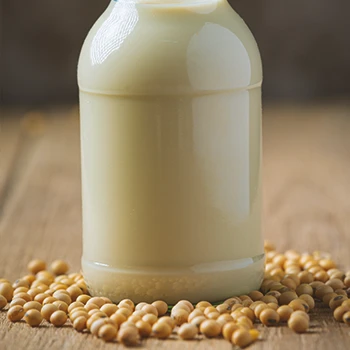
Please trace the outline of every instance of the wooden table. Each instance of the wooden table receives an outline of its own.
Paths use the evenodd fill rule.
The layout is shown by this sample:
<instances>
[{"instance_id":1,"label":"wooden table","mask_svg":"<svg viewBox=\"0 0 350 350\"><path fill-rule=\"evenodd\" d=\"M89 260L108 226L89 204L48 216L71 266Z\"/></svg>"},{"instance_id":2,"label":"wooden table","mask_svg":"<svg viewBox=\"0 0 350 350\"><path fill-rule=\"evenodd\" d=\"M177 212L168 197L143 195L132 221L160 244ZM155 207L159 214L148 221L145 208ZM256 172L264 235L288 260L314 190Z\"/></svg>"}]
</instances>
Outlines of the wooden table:
<instances>
[{"instance_id":1,"label":"wooden table","mask_svg":"<svg viewBox=\"0 0 350 350\"><path fill-rule=\"evenodd\" d=\"M331 252L338 263L350 269L350 106L343 103L313 106L292 106L266 107L264 115L264 229L266 238L274 241L279 249L295 248L304 251L322 250ZM50 261L56 258L66 259L75 271L80 269L81 243L81 206L79 140L79 124L76 109L64 108L45 109L43 115L34 114L28 115L21 121L22 111L2 110L0 142L0 276L13 280L26 273L26 264L31 259L37 257ZM252 345L250 349L308 349L341 350L350 348L350 328L333 320L328 309L320 308L311 315L311 329L307 334L297 335L285 327L268 328L260 326L263 340ZM7 321L5 312L0 312L0 349L27 350L54 349L121 349L121 345L104 343L90 335L76 333L68 326L58 330L46 324L38 329L32 329L23 323L11 324ZM150 339L141 343L144 349L232 349L232 345L223 340L207 340L186 342L170 340L164 341Z\"/></svg>"}]
</instances>

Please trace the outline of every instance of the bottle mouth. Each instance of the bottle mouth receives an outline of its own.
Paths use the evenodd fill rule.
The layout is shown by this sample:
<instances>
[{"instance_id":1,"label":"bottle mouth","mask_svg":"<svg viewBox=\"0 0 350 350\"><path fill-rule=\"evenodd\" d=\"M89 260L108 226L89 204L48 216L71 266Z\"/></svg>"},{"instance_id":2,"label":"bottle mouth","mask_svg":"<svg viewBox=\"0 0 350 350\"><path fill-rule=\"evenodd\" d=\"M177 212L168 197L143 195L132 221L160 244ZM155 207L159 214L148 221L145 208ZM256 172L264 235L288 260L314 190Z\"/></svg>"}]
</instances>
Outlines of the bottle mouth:
<instances>
[{"instance_id":1,"label":"bottle mouth","mask_svg":"<svg viewBox=\"0 0 350 350\"><path fill-rule=\"evenodd\" d=\"M215 4L221 1L222 0L112 0L112 2L125 3L130 3L144 5L156 5L160 6L173 5L181 6L182 5L189 5L193 6L207 4Z\"/></svg>"}]
</instances>

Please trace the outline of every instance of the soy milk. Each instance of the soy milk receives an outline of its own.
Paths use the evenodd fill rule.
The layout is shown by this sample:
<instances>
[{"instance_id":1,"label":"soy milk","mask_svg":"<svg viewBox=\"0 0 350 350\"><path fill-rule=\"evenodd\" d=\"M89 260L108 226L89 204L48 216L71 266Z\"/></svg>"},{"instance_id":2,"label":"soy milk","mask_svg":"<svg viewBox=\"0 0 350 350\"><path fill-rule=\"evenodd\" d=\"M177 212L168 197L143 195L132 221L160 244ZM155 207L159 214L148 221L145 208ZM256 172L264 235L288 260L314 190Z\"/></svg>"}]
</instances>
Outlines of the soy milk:
<instances>
[{"instance_id":1,"label":"soy milk","mask_svg":"<svg viewBox=\"0 0 350 350\"><path fill-rule=\"evenodd\" d=\"M122 1L111 1L106 11L92 28L85 42L81 53L78 72L80 92L83 205L83 271L91 294L109 296L115 303L124 298L130 298L135 302L162 299L171 304L183 298L195 302L202 300L217 301L258 288L262 279L264 262L261 228L261 87L262 77L260 56L255 41L248 28L226 1Z\"/></svg>"}]
</instances>

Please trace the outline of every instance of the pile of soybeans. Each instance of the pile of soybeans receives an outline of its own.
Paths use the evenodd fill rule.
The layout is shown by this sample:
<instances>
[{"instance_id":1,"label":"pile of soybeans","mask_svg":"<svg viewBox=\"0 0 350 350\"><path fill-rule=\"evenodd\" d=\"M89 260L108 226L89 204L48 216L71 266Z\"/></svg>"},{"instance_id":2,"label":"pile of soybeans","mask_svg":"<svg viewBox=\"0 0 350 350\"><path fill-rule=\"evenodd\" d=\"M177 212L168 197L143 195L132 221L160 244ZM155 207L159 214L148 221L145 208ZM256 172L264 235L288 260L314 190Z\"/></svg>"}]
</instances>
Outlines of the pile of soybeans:
<instances>
[{"instance_id":1,"label":"pile of soybeans","mask_svg":"<svg viewBox=\"0 0 350 350\"><path fill-rule=\"evenodd\" d=\"M206 301L201 301L194 305L186 300L181 300L169 311L168 305L163 301L159 300L150 304L142 302L135 305L129 298L115 304L105 297L90 297L82 273L68 273L69 267L64 261L58 260L53 262L48 270L45 262L41 260L33 260L28 265L29 274L20 278L13 283L5 279L0 279L0 309L6 309L9 322L25 322L32 327L38 327L47 321L57 328L67 324L79 332L89 333L108 342L118 342L128 346L139 345L143 338L154 337L160 339L172 338L187 340L221 337L242 348L248 346L260 337L259 331L255 328L255 324L262 324L268 327L284 324L297 333L308 332L310 318L309 313L315 306L315 302L322 302L331 309L336 320L350 325L350 271L346 272L339 270L328 254L320 252L300 254L292 249L280 254L271 243L265 242L266 261L264 278L260 290L253 291L247 295L234 296L216 305Z\"/></svg>"}]
</instances>

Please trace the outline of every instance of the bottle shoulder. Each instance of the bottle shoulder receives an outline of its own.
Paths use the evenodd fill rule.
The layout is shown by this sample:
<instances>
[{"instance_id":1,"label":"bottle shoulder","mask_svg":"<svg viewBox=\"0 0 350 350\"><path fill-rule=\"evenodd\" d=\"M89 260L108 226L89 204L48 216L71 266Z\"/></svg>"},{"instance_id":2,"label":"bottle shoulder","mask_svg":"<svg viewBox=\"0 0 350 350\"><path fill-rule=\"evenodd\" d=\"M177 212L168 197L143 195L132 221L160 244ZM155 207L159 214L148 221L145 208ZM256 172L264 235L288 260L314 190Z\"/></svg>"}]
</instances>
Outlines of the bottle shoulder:
<instances>
[{"instance_id":1,"label":"bottle shoulder","mask_svg":"<svg viewBox=\"0 0 350 350\"><path fill-rule=\"evenodd\" d=\"M141 6L134 3L117 2L108 8L91 30L86 39L81 52L78 70L79 89L90 91L113 93L141 94L156 93L193 93L244 88L261 83L262 77L261 59L257 45L249 29L240 17L225 3L220 1L197 7Z\"/></svg>"}]
</instances>

